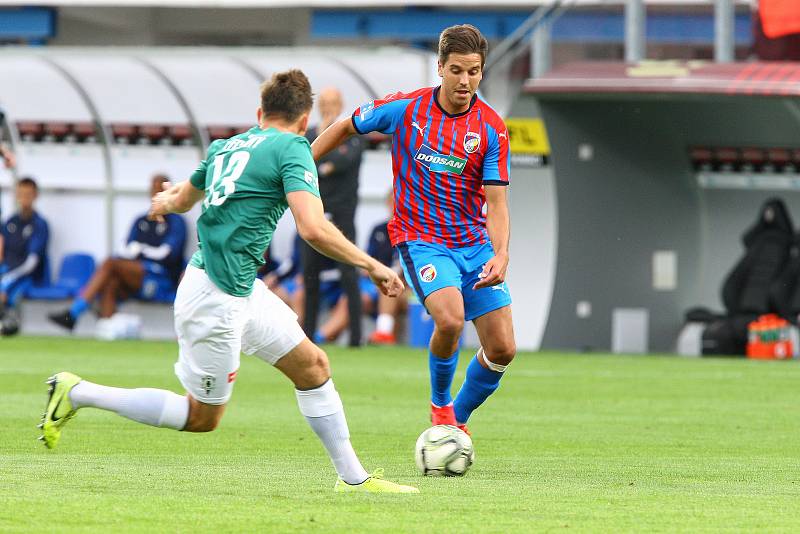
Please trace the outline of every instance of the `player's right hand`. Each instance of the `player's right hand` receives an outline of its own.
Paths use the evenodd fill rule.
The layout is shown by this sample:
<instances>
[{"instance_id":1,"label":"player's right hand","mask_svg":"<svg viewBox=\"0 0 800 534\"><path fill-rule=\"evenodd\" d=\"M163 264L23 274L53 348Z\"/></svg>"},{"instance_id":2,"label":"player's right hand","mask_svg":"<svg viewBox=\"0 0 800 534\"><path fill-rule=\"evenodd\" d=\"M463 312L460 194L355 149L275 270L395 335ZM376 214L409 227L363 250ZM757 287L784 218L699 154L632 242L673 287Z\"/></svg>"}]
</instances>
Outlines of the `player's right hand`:
<instances>
[{"instance_id":1,"label":"player's right hand","mask_svg":"<svg viewBox=\"0 0 800 534\"><path fill-rule=\"evenodd\" d=\"M172 184L168 181L162 183L162 191L156 194L151 200L151 207L148 214L148 219L158 222L164 222L164 215L170 213L168 209L168 200L174 193L170 191Z\"/></svg>"},{"instance_id":2,"label":"player's right hand","mask_svg":"<svg viewBox=\"0 0 800 534\"><path fill-rule=\"evenodd\" d=\"M404 284L395 271L381 263L377 263L376 267L369 272L370 279L384 295L391 297L396 297L402 294L404 290Z\"/></svg>"}]
</instances>

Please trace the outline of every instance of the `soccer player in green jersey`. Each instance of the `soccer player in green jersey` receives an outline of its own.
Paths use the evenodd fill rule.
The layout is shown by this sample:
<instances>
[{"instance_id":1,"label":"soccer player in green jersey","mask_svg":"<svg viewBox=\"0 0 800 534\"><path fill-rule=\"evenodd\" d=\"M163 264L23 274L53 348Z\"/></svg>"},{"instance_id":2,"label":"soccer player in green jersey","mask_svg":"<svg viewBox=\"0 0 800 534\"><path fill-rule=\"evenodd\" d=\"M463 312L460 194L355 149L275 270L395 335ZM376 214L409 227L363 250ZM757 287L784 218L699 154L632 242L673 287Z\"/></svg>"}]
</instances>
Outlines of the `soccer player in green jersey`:
<instances>
[{"instance_id":1,"label":"soccer player in green jersey","mask_svg":"<svg viewBox=\"0 0 800 534\"><path fill-rule=\"evenodd\" d=\"M302 71L294 70L276 74L261 89L261 105L257 113L258 126L231 138L211 143L206 157L189 180L170 187L153 198L150 215L154 218L187 211L202 199L202 215L198 218L199 251L194 255L179 286L174 311L179 350L175 373L188 394L184 396L156 388L124 389L94 384L65 371L50 378L50 394L42 425L45 446L55 448L65 423L82 407L101 408L145 424L192 432L214 431L231 396L239 365L240 352L257 356L280 370L293 382L300 411L324 445L339 476L334 488L338 492L415 493L419 490L368 475L352 448L342 403L331 378L327 355L305 336L294 313L257 278L256 273L280 217L291 208L300 236L318 251L334 259L366 270L384 295L398 296L404 286L393 270L367 255L344 237L336 227L326 220L319 196L316 169L308 142L304 137L312 104L311 86Z\"/></svg>"}]
</instances>

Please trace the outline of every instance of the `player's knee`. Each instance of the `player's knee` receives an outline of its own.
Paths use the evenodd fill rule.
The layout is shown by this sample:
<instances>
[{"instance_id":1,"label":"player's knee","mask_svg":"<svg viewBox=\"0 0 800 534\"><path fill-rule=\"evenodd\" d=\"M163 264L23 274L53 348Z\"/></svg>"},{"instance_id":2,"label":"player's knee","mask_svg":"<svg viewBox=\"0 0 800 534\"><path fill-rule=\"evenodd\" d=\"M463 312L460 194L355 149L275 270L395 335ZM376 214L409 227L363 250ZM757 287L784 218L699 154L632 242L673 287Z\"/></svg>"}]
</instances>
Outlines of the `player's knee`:
<instances>
[{"instance_id":1,"label":"player's knee","mask_svg":"<svg viewBox=\"0 0 800 534\"><path fill-rule=\"evenodd\" d=\"M455 314L445 314L439 317L438 317L435 325L440 334L448 337L457 338L460 336L464 325L464 319L463 315Z\"/></svg>"},{"instance_id":2,"label":"player's knee","mask_svg":"<svg viewBox=\"0 0 800 534\"><path fill-rule=\"evenodd\" d=\"M190 413L187 423L184 429L186 431L196 433L206 433L215 430L218 426L221 419L221 413L218 417L216 414L194 414Z\"/></svg>"},{"instance_id":3,"label":"player's knee","mask_svg":"<svg viewBox=\"0 0 800 534\"><path fill-rule=\"evenodd\" d=\"M314 347L314 350L308 355L307 359L304 363L302 375L295 379L295 386L300 389L311 389L319 386L325 383L330 377L330 369L328 357L324 351L318 347Z\"/></svg>"},{"instance_id":4,"label":"player's knee","mask_svg":"<svg viewBox=\"0 0 800 534\"><path fill-rule=\"evenodd\" d=\"M509 340L499 340L490 347L484 348L487 357L492 363L504 366L510 364L514 358L516 353L516 345L513 339Z\"/></svg>"},{"instance_id":5,"label":"player's knee","mask_svg":"<svg viewBox=\"0 0 800 534\"><path fill-rule=\"evenodd\" d=\"M330 377L330 367L327 355L323 350L317 347L311 363L310 368L314 375L322 379L320 383L322 383Z\"/></svg>"},{"instance_id":6,"label":"player's knee","mask_svg":"<svg viewBox=\"0 0 800 534\"><path fill-rule=\"evenodd\" d=\"M108 272L112 272L114 269L115 261L117 261L113 258L109 258L105 260L104 260L102 264L100 266L98 270Z\"/></svg>"},{"instance_id":7,"label":"player's knee","mask_svg":"<svg viewBox=\"0 0 800 534\"><path fill-rule=\"evenodd\" d=\"M190 431L197 433L205 433L210 432L216 429L219 423L218 421L214 420L207 420L196 423Z\"/></svg>"}]
</instances>

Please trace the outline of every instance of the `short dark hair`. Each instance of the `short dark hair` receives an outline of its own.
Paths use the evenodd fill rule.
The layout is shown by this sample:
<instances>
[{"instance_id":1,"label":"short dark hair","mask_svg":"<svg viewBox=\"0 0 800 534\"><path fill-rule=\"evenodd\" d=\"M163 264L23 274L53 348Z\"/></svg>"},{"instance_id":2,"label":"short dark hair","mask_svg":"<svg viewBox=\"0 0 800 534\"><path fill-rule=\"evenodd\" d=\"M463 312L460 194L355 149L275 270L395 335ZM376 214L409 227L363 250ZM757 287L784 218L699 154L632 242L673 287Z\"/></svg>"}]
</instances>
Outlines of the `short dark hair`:
<instances>
[{"instance_id":1,"label":"short dark hair","mask_svg":"<svg viewBox=\"0 0 800 534\"><path fill-rule=\"evenodd\" d=\"M37 193L38 191L38 185L34 179L26 176L22 178L17 182L17 186L31 186Z\"/></svg>"},{"instance_id":2,"label":"short dark hair","mask_svg":"<svg viewBox=\"0 0 800 534\"><path fill-rule=\"evenodd\" d=\"M464 54L471 54L476 53L481 55L481 68L484 65L488 51L488 43L486 39L476 27L469 24L450 26L442 31L439 38L438 53L440 63L444 65L451 53Z\"/></svg>"},{"instance_id":3,"label":"short dark hair","mask_svg":"<svg viewBox=\"0 0 800 534\"><path fill-rule=\"evenodd\" d=\"M313 105L313 96L310 83L305 74L300 69L292 69L284 72L275 73L269 81L263 83L261 87L261 108L264 116L279 116L289 122L293 122L304 113L310 111Z\"/></svg>"}]
</instances>

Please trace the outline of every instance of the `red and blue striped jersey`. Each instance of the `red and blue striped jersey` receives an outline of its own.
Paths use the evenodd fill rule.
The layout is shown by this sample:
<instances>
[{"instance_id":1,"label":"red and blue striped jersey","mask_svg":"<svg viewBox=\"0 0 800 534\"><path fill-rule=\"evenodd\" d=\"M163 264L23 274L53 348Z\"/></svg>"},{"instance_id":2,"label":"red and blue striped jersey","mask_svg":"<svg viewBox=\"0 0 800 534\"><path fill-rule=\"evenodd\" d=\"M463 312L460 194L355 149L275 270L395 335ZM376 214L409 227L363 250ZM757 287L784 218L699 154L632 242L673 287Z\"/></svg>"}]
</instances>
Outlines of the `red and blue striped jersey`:
<instances>
[{"instance_id":1,"label":"red and blue striped jersey","mask_svg":"<svg viewBox=\"0 0 800 534\"><path fill-rule=\"evenodd\" d=\"M488 243L489 239L486 229L484 185L508 185L510 170L508 133L503 121L491 107L475 95L467 111L452 116L443 110L437 100L439 87L420 89L407 94L395 93L361 106L351 115L354 128L362 134L374 131L392 135L394 212L388 226L392 244L420 240L456 248Z\"/></svg>"}]
</instances>

